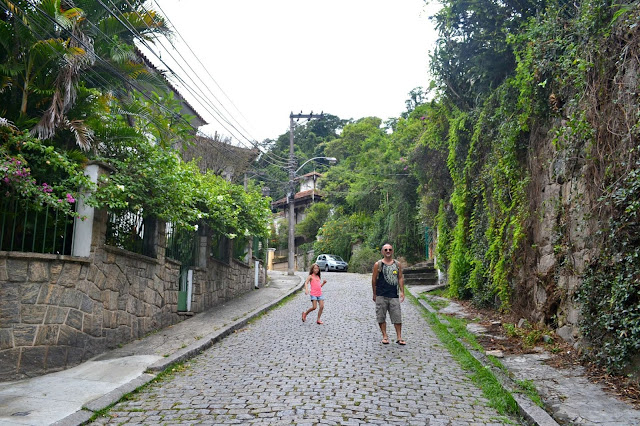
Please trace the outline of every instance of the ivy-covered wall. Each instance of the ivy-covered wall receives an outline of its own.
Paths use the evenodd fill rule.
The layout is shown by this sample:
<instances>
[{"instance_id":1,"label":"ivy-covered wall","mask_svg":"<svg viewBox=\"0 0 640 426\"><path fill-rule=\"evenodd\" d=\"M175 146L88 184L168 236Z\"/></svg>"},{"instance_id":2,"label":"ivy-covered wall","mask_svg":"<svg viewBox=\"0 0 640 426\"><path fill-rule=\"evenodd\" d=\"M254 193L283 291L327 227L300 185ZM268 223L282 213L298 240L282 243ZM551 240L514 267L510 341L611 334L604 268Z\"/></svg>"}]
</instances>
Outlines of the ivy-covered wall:
<instances>
[{"instance_id":1,"label":"ivy-covered wall","mask_svg":"<svg viewBox=\"0 0 640 426\"><path fill-rule=\"evenodd\" d=\"M575 2L553 1L535 6L536 13L521 21L518 27L501 28L508 34L506 46L515 59L513 68L499 85L478 91L477 86L456 85L455 77L442 71L450 94L416 112L423 116L423 144L444 152L442 140L446 141L447 165L453 183L450 197L443 197L434 223L438 226L437 266L448 273L450 295L473 300L478 305L493 306L547 326L611 372L640 376L640 224L640 27L640 8L637 2L613 3L595 0ZM436 56L442 66L448 65L453 51L446 48L460 42L454 35ZM460 2L447 1L449 12ZM466 88L470 94L464 100L460 90ZM442 14L443 23L453 15Z\"/></svg>"}]
</instances>

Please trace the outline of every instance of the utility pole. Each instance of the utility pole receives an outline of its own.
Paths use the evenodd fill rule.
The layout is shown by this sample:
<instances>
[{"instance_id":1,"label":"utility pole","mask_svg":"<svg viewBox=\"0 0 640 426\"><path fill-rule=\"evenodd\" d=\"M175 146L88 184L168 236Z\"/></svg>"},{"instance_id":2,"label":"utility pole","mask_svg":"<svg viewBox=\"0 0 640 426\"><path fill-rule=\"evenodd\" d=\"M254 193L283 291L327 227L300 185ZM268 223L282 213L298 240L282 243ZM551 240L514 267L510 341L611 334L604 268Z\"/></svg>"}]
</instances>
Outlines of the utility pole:
<instances>
[{"instance_id":1,"label":"utility pole","mask_svg":"<svg viewBox=\"0 0 640 426\"><path fill-rule=\"evenodd\" d=\"M296 164L294 156L294 120L318 118L322 118L323 113L314 116L313 112L306 114L293 114L291 111L290 115L290 119L289 170L289 194L288 198L289 218L288 241L288 275L294 275L295 267L295 200L296 188L295 186Z\"/></svg>"}]
</instances>

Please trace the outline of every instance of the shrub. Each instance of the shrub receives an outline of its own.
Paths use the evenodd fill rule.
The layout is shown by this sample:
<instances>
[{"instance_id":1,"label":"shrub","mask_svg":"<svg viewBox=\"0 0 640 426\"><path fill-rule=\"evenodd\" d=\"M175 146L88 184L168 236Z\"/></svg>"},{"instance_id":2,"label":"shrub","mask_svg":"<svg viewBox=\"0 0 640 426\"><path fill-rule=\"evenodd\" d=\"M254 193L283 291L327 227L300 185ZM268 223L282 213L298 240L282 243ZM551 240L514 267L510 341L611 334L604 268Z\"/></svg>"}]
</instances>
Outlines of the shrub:
<instances>
[{"instance_id":1,"label":"shrub","mask_svg":"<svg viewBox=\"0 0 640 426\"><path fill-rule=\"evenodd\" d=\"M382 257L379 251L375 249L367 247L361 247L355 250L350 260L349 267L349 271L353 272L366 274L372 272L373 264Z\"/></svg>"}]
</instances>

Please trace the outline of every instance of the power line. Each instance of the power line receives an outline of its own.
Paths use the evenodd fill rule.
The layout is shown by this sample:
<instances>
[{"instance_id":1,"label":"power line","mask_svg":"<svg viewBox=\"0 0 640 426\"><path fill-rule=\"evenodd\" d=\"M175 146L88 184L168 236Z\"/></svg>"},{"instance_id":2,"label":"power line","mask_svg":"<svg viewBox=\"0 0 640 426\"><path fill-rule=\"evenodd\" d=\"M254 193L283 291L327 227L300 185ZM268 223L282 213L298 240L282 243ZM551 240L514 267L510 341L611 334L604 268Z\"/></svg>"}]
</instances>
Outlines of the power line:
<instances>
[{"instance_id":1,"label":"power line","mask_svg":"<svg viewBox=\"0 0 640 426\"><path fill-rule=\"evenodd\" d=\"M107 72L115 76L128 86L132 88L141 94L152 104L154 104L166 113L182 121L196 131L198 130L181 115L170 110L162 104L157 102L153 99L140 87L130 78L124 75L107 61L94 52L94 56L98 62L102 64ZM97 87L109 88L112 86L107 80L94 70L88 69L102 80L103 85L98 83L87 75L82 76L89 82L92 83ZM34 7L35 12L43 16L55 26L59 25L56 20L38 6L38 4L29 2L30 5ZM69 36L72 38L87 51L91 51L91 46L89 46L70 31ZM43 38L41 33L38 33L35 29L30 27L19 18L18 20L23 26L38 37ZM34 23L42 30L43 30L48 38L57 38L50 31L43 27L35 21L30 21L30 23ZM105 36L105 40L110 40L98 27L88 19L84 19ZM50 46L54 54L64 59L64 55L54 49ZM126 30L131 32L129 28L116 17ZM235 152L227 149L227 153L238 156ZM22 8L16 7L22 14L26 16ZM8 14L12 12L4 7ZM214 149L221 150L220 147L215 146ZM110 13L109 9L105 9ZM137 34L131 33L135 36Z\"/></svg>"},{"instance_id":2,"label":"power line","mask_svg":"<svg viewBox=\"0 0 640 426\"><path fill-rule=\"evenodd\" d=\"M161 38L157 39L165 50L176 64L196 87L198 93L191 88L188 83L177 74L147 42L143 41L143 45L166 66L170 73L185 87L187 91L197 99L201 100L205 103L198 101L201 106L207 105L214 110L216 115L207 110L218 123L227 131L232 134L234 133L226 127L220 120L225 122L249 142L255 148L264 153L256 143L250 140L241 132L228 120L224 116L215 105L212 104L202 90L180 63L163 44ZM211 94L228 114L228 111L216 96L211 91L176 48L169 38L168 41L189 68L196 76L201 83L205 85ZM135 10L128 0L125 0L127 3L138 16L148 29L151 29L144 18ZM126 26L127 30L134 34L139 38L142 36L133 28ZM145 7L146 14L156 22L156 18ZM111 4L115 6L114 2L109 0ZM115 16L113 12L108 12ZM242 143L239 137L238 141ZM276 158L272 161L278 161ZM217 114L220 119L216 118ZM102 4L101 0L97 0ZM235 118L231 117L237 122Z\"/></svg>"}]
</instances>

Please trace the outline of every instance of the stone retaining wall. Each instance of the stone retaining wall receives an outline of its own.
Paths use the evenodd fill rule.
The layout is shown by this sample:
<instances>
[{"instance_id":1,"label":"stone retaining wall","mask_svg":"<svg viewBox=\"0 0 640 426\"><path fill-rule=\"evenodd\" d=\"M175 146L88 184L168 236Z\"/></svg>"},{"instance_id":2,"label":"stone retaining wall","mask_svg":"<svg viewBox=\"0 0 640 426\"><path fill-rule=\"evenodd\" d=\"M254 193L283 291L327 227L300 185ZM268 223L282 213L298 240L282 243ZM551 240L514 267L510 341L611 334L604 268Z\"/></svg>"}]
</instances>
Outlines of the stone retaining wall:
<instances>
[{"instance_id":1,"label":"stone retaining wall","mask_svg":"<svg viewBox=\"0 0 640 426\"><path fill-rule=\"evenodd\" d=\"M188 318L177 310L180 263L165 257L164 225L160 224L157 239L157 257L153 258L105 245L100 235L93 235L91 255L87 257L54 255L14 252L0 252L0 381L23 379L72 367L101 353ZM233 260L228 264L206 258L200 260L201 266L194 268L193 288L190 313L200 312L253 289L255 283L254 266ZM93 227L94 231L104 229L103 223ZM105 220L105 214L95 216L100 220Z\"/></svg>"}]
</instances>

